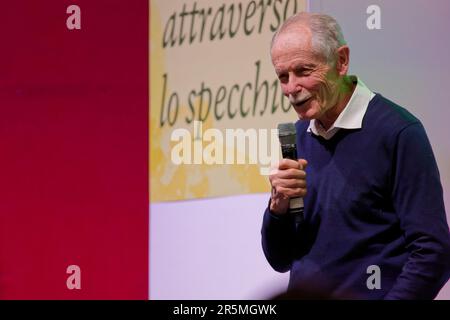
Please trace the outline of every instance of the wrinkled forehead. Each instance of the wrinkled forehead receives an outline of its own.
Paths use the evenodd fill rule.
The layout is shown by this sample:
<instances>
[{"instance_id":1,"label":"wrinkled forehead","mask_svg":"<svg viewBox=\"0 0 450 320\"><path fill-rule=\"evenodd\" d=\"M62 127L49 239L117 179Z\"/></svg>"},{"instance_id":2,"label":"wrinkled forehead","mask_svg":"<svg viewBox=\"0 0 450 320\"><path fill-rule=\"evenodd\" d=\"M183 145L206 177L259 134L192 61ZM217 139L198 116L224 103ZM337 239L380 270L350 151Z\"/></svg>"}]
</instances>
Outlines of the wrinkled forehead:
<instances>
[{"instance_id":1,"label":"wrinkled forehead","mask_svg":"<svg viewBox=\"0 0 450 320\"><path fill-rule=\"evenodd\" d=\"M306 52L312 52L312 34L309 28L305 26L301 25L296 25L280 31L280 32L275 38L271 48L271 53L272 57L276 55L282 54L286 52L293 51Z\"/></svg>"},{"instance_id":2,"label":"wrinkled forehead","mask_svg":"<svg viewBox=\"0 0 450 320\"><path fill-rule=\"evenodd\" d=\"M312 34L308 27L300 26L296 26L280 32L274 40L271 50L271 57L274 64L277 62L296 57L308 60L319 60L319 58L313 50L312 43Z\"/></svg>"}]
</instances>

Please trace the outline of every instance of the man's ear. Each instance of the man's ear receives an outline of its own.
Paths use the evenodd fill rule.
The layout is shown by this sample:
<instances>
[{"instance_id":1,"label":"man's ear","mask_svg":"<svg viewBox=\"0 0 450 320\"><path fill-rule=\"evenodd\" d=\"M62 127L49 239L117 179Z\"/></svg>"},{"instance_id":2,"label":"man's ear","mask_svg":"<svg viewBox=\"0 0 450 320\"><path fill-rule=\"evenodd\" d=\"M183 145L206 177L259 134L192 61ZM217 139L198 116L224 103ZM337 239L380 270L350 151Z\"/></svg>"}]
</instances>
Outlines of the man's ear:
<instances>
[{"instance_id":1,"label":"man's ear","mask_svg":"<svg viewBox=\"0 0 450 320\"><path fill-rule=\"evenodd\" d=\"M348 71L349 65L349 57L350 51L348 46L347 45L343 45L337 49L337 55L336 70L340 76L346 75Z\"/></svg>"}]
</instances>

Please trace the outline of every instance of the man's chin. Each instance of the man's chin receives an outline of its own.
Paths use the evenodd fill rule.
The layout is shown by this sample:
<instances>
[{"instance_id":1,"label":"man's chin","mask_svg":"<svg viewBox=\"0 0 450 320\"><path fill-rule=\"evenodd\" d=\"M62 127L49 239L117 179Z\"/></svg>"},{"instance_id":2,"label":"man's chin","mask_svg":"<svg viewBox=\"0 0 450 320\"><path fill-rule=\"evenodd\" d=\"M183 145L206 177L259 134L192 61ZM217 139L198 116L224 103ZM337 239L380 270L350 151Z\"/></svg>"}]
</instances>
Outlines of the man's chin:
<instances>
[{"instance_id":1,"label":"man's chin","mask_svg":"<svg viewBox=\"0 0 450 320\"><path fill-rule=\"evenodd\" d=\"M310 120L314 118L312 116L307 113L309 112L302 112L296 111L297 113L298 119L301 120Z\"/></svg>"},{"instance_id":2,"label":"man's chin","mask_svg":"<svg viewBox=\"0 0 450 320\"><path fill-rule=\"evenodd\" d=\"M300 107L295 107L294 105L294 110L295 110L298 116L299 120L310 120L314 118L314 113L315 113L310 103L312 102L310 101L304 105Z\"/></svg>"},{"instance_id":3,"label":"man's chin","mask_svg":"<svg viewBox=\"0 0 450 320\"><path fill-rule=\"evenodd\" d=\"M312 118L305 116L298 115L298 119L302 121L308 121L312 119Z\"/></svg>"}]
</instances>

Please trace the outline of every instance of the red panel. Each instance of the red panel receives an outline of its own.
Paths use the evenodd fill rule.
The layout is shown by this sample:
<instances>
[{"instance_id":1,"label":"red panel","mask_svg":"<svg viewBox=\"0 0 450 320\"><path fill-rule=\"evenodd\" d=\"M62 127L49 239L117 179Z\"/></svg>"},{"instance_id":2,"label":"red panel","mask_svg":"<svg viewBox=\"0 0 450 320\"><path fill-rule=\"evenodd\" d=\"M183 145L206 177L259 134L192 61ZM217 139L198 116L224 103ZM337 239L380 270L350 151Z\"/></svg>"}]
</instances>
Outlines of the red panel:
<instances>
[{"instance_id":1,"label":"red panel","mask_svg":"<svg viewBox=\"0 0 450 320\"><path fill-rule=\"evenodd\" d=\"M148 299L148 4L146 0L73 0L13 0L0 4L0 183L0 299ZM81 30L69 31L66 26L66 7L75 3L81 7ZM66 286L66 267L73 264L81 267L81 290L69 290Z\"/></svg>"}]
</instances>

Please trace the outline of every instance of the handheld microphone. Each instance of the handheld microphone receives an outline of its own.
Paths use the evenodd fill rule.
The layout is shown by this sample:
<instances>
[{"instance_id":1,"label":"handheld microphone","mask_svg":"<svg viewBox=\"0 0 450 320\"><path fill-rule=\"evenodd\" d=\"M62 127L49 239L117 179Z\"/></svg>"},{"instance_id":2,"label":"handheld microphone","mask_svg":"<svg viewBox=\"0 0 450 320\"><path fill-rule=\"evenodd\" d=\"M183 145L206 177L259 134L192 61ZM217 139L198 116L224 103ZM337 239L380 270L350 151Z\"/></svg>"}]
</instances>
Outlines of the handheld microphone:
<instances>
[{"instance_id":1,"label":"handheld microphone","mask_svg":"<svg viewBox=\"0 0 450 320\"><path fill-rule=\"evenodd\" d=\"M278 126L278 132L281 148L283 158L298 161L297 155L296 136L296 131L294 123L280 123ZM290 199L289 213L293 215L297 224L303 221L304 203L303 198L299 197L295 197Z\"/></svg>"}]
</instances>

